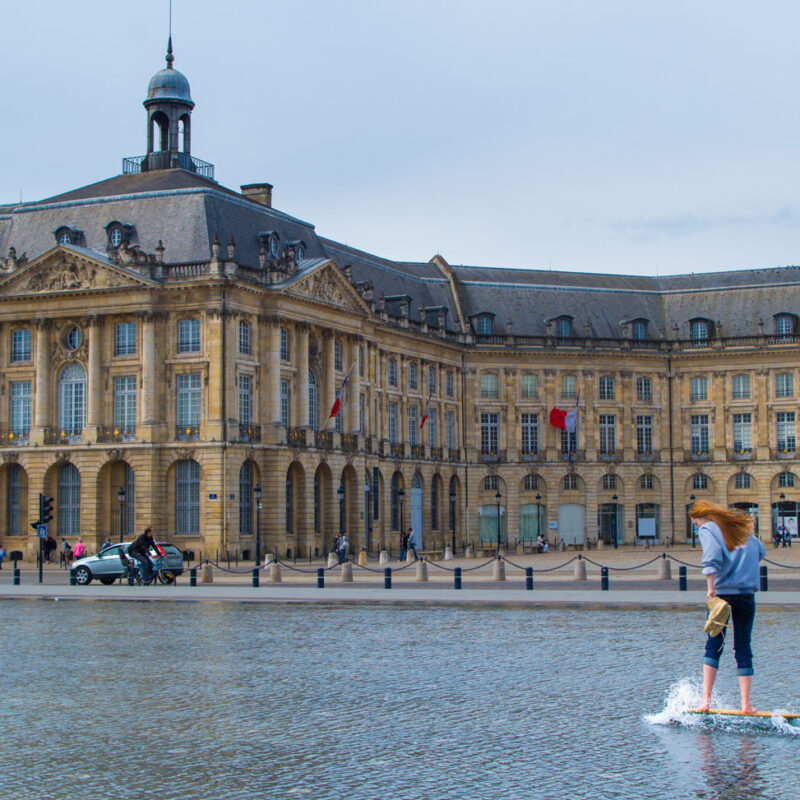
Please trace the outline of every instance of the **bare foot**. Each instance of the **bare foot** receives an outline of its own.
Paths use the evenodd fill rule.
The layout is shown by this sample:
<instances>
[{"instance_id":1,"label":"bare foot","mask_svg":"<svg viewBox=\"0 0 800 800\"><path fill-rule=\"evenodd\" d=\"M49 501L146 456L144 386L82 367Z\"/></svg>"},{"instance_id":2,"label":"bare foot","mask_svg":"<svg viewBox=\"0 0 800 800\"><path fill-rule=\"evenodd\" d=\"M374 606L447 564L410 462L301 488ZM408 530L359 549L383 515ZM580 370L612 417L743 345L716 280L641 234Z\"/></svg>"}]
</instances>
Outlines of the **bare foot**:
<instances>
[{"instance_id":1,"label":"bare foot","mask_svg":"<svg viewBox=\"0 0 800 800\"><path fill-rule=\"evenodd\" d=\"M699 712L707 712L710 707L710 700L704 700L693 710Z\"/></svg>"},{"instance_id":2,"label":"bare foot","mask_svg":"<svg viewBox=\"0 0 800 800\"><path fill-rule=\"evenodd\" d=\"M755 708L752 706L748 704L748 705L742 707L741 709L742 713L749 714L755 713Z\"/></svg>"}]
</instances>

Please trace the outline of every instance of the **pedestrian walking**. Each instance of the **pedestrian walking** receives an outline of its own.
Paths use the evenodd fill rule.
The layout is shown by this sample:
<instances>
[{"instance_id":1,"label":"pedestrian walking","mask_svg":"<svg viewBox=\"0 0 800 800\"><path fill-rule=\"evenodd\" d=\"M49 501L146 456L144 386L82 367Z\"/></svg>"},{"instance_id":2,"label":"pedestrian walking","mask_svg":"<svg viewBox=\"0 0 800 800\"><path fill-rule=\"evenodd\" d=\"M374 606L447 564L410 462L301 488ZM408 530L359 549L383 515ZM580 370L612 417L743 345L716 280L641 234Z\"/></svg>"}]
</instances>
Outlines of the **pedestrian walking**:
<instances>
[{"instance_id":1,"label":"pedestrian walking","mask_svg":"<svg viewBox=\"0 0 800 800\"><path fill-rule=\"evenodd\" d=\"M103 543L100 550L101 553L107 549L113 546L113 542L109 536Z\"/></svg>"},{"instance_id":2,"label":"pedestrian walking","mask_svg":"<svg viewBox=\"0 0 800 800\"><path fill-rule=\"evenodd\" d=\"M78 541L73 549L73 555L76 560L83 558L86 554L86 549L81 537L79 537Z\"/></svg>"},{"instance_id":3,"label":"pedestrian walking","mask_svg":"<svg viewBox=\"0 0 800 800\"><path fill-rule=\"evenodd\" d=\"M407 537L407 547L413 551L415 561L419 559L416 548L415 536L412 527L409 527Z\"/></svg>"},{"instance_id":4,"label":"pedestrian walking","mask_svg":"<svg viewBox=\"0 0 800 800\"><path fill-rule=\"evenodd\" d=\"M400 531L400 548L399 559L401 562L405 560L407 556L408 540L408 536L406 531Z\"/></svg>"},{"instance_id":5,"label":"pedestrian walking","mask_svg":"<svg viewBox=\"0 0 800 800\"><path fill-rule=\"evenodd\" d=\"M349 541L347 535L343 532L340 537L339 542L339 559L338 563L341 564L347 561L347 553L349 545Z\"/></svg>"},{"instance_id":6,"label":"pedestrian walking","mask_svg":"<svg viewBox=\"0 0 800 800\"><path fill-rule=\"evenodd\" d=\"M1 543L0 546L0 569L2 569L2 563L7 554L5 549Z\"/></svg>"}]
</instances>

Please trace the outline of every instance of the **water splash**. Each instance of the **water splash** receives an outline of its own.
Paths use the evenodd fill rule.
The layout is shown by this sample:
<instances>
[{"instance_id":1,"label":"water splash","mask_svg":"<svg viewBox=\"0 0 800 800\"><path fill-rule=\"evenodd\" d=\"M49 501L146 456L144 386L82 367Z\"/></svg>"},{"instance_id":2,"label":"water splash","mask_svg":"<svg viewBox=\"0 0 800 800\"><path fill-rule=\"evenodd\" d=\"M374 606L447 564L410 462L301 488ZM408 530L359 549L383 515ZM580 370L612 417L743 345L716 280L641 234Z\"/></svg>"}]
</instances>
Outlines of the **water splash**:
<instances>
[{"instance_id":1,"label":"water splash","mask_svg":"<svg viewBox=\"0 0 800 800\"><path fill-rule=\"evenodd\" d=\"M734 732L760 731L773 732L795 736L800 736L800 727L792 724L779 715L789 711L784 709L772 709L773 716L769 718L763 717L708 716L689 713L690 709L696 708L702 700L702 683L699 679L682 678L667 689L664 706L660 711L642 716L645 722L657 725L677 725L688 728L707 729L719 729ZM736 708L739 697L732 700L716 691L712 695L711 708Z\"/></svg>"}]
</instances>

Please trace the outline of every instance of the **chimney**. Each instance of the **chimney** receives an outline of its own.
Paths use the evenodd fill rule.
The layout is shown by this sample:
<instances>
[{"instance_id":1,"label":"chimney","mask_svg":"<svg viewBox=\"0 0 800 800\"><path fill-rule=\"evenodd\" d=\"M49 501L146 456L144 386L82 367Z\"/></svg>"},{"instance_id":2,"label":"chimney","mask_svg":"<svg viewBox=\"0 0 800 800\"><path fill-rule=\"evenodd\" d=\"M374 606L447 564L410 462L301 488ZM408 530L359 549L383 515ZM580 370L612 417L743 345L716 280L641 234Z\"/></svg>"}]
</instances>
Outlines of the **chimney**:
<instances>
[{"instance_id":1,"label":"chimney","mask_svg":"<svg viewBox=\"0 0 800 800\"><path fill-rule=\"evenodd\" d=\"M269 208L272 208L272 192L273 186L268 183L255 183L257 184L241 185L241 194L247 199L260 204Z\"/></svg>"}]
</instances>

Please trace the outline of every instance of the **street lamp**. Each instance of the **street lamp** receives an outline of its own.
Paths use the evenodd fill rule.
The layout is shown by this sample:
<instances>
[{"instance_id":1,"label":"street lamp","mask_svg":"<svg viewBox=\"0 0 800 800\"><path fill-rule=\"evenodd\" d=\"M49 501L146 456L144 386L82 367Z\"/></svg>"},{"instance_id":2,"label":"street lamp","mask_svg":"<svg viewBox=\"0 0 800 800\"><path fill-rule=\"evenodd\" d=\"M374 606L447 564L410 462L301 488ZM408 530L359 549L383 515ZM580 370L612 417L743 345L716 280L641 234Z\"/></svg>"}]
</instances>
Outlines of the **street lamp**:
<instances>
[{"instance_id":1,"label":"street lamp","mask_svg":"<svg viewBox=\"0 0 800 800\"><path fill-rule=\"evenodd\" d=\"M537 509L537 536L542 534L541 523L541 494L537 493L536 497Z\"/></svg>"},{"instance_id":2,"label":"street lamp","mask_svg":"<svg viewBox=\"0 0 800 800\"><path fill-rule=\"evenodd\" d=\"M690 517L690 521L692 532L692 547L695 548L696 544L696 527L693 520L692 521ZM690 498L690 510L694 504L696 499L694 494L691 494L689 500Z\"/></svg>"},{"instance_id":3,"label":"street lamp","mask_svg":"<svg viewBox=\"0 0 800 800\"><path fill-rule=\"evenodd\" d=\"M340 536L344 531L343 527L344 521L343 504L345 491L341 484L337 491L340 509L339 510L339 530Z\"/></svg>"},{"instance_id":4,"label":"street lamp","mask_svg":"<svg viewBox=\"0 0 800 800\"><path fill-rule=\"evenodd\" d=\"M780 510L781 528L781 542L783 547L787 547L787 542L788 538L785 523L785 514L784 507L785 493L782 492L780 495L780 505L779 512Z\"/></svg>"},{"instance_id":5,"label":"street lamp","mask_svg":"<svg viewBox=\"0 0 800 800\"><path fill-rule=\"evenodd\" d=\"M124 542L123 541L124 535L124 514L125 490L121 487L118 491L117 495L119 503L120 525L120 543Z\"/></svg>"},{"instance_id":6,"label":"street lamp","mask_svg":"<svg viewBox=\"0 0 800 800\"><path fill-rule=\"evenodd\" d=\"M401 535L404 531L403 510L403 503L405 495L405 492L403 488L400 488L397 494L398 496L400 507L400 529Z\"/></svg>"},{"instance_id":7,"label":"street lamp","mask_svg":"<svg viewBox=\"0 0 800 800\"><path fill-rule=\"evenodd\" d=\"M369 540L370 532L370 515L369 511L370 509L369 498L370 486L369 477L365 476L364 490L365 494L364 503L365 525L365 548L368 554L370 544Z\"/></svg>"},{"instance_id":8,"label":"street lamp","mask_svg":"<svg viewBox=\"0 0 800 800\"><path fill-rule=\"evenodd\" d=\"M615 492L612 497L612 500L614 504L613 529L613 545L615 549L618 547L617 536L617 512L618 514L617 503L618 497Z\"/></svg>"},{"instance_id":9,"label":"street lamp","mask_svg":"<svg viewBox=\"0 0 800 800\"><path fill-rule=\"evenodd\" d=\"M449 493L450 505L450 518L452 542L452 553L455 558L455 507L456 493L455 488L451 485Z\"/></svg>"},{"instance_id":10,"label":"street lamp","mask_svg":"<svg viewBox=\"0 0 800 800\"><path fill-rule=\"evenodd\" d=\"M500 510L501 494L498 489L495 496L496 500L497 510L497 554L499 555L500 548L501 544L501 523Z\"/></svg>"},{"instance_id":11,"label":"street lamp","mask_svg":"<svg viewBox=\"0 0 800 800\"><path fill-rule=\"evenodd\" d=\"M260 566L261 562L260 531L260 520L261 498L262 491L260 485L256 484L253 489L253 493L256 504L256 565Z\"/></svg>"}]
</instances>

